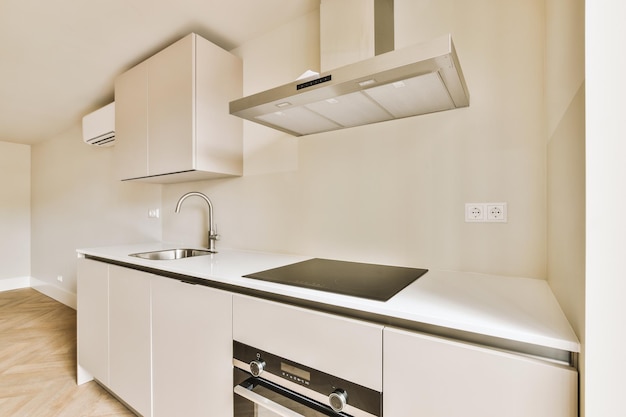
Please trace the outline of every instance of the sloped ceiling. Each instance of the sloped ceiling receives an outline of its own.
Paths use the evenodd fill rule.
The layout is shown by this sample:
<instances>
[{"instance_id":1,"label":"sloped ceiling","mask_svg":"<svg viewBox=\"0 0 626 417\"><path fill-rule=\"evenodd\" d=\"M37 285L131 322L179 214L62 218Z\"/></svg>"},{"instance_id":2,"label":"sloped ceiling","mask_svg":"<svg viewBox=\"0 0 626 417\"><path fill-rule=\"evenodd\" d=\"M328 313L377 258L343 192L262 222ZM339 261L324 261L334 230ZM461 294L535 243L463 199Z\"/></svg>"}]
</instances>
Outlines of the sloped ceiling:
<instances>
[{"instance_id":1,"label":"sloped ceiling","mask_svg":"<svg viewBox=\"0 0 626 417\"><path fill-rule=\"evenodd\" d=\"M0 0L0 141L33 144L62 132L81 120L84 115L112 101L114 77L191 32L195 32L225 49L230 50L280 25L320 7L318 0L68 0Z\"/></svg>"}]
</instances>

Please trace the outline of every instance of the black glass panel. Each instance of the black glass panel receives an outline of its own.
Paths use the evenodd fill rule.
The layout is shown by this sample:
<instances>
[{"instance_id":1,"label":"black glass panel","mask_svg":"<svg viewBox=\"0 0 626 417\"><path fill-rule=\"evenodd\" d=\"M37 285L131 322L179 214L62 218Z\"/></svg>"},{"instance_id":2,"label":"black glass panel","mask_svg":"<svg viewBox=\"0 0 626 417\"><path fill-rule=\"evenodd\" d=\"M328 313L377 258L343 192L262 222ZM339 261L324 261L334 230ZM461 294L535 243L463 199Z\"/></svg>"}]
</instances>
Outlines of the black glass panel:
<instances>
[{"instance_id":1,"label":"black glass panel","mask_svg":"<svg viewBox=\"0 0 626 417\"><path fill-rule=\"evenodd\" d=\"M429 270L425 269L390 266L314 258L309 260L281 267L258 272L247 275L245 277L283 284L353 296L385 302Z\"/></svg>"}]
</instances>

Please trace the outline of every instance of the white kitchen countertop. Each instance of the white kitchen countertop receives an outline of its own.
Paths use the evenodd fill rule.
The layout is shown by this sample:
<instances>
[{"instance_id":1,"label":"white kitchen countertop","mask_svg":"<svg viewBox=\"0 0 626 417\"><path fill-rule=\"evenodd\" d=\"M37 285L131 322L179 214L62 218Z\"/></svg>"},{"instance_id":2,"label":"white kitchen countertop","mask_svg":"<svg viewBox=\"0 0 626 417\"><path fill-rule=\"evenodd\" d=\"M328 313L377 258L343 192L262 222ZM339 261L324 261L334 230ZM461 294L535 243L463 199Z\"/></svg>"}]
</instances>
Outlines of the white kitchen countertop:
<instances>
[{"instance_id":1,"label":"white kitchen countertop","mask_svg":"<svg viewBox=\"0 0 626 417\"><path fill-rule=\"evenodd\" d=\"M372 300L246 278L243 275L306 260L310 257L219 248L217 254L174 260L154 261L128 256L133 253L189 246L163 243L149 243L145 244L78 249L79 254L105 259L126 264L204 279L214 282L345 309L427 325L431 325L462 332L466 332L569 352L580 352L580 344L546 281L537 279L506 277L474 273L431 270L386 302Z\"/></svg>"}]
</instances>

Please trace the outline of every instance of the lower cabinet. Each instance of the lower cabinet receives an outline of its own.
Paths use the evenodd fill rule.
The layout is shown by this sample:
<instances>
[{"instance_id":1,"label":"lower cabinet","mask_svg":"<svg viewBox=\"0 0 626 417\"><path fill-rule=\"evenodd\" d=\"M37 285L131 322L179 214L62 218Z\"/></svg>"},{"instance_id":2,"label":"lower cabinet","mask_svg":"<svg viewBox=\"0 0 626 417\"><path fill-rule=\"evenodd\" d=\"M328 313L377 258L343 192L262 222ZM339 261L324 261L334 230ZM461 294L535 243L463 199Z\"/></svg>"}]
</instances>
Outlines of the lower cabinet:
<instances>
[{"instance_id":1,"label":"lower cabinet","mask_svg":"<svg viewBox=\"0 0 626 417\"><path fill-rule=\"evenodd\" d=\"M233 416L232 319L232 297L230 293L202 286L192 285L168 278L154 277L152 288L153 392L154 404L154 417L191 416Z\"/></svg>"},{"instance_id":2,"label":"lower cabinet","mask_svg":"<svg viewBox=\"0 0 626 417\"><path fill-rule=\"evenodd\" d=\"M384 397L383 415L394 417L412 417L420 415L435 417L463 416L468 417L572 417L578 416L577 391L577 372L572 368L541 360L423 334L389 328L384 329L384 346L383 375Z\"/></svg>"},{"instance_id":3,"label":"lower cabinet","mask_svg":"<svg viewBox=\"0 0 626 417\"><path fill-rule=\"evenodd\" d=\"M78 303L78 384L95 378L140 415L150 417L232 415L232 294L206 287L187 284L179 281L131 269L87 259L79 259L77 293Z\"/></svg>"},{"instance_id":4,"label":"lower cabinet","mask_svg":"<svg viewBox=\"0 0 626 417\"><path fill-rule=\"evenodd\" d=\"M234 295L233 300L233 336L234 340L361 385L382 392L382 342L383 326L355 319L242 295Z\"/></svg>"},{"instance_id":5,"label":"lower cabinet","mask_svg":"<svg viewBox=\"0 0 626 417\"><path fill-rule=\"evenodd\" d=\"M143 272L111 265L109 271L109 388L126 403L143 416L152 416L152 394L151 385L152 377L151 338L151 298L150 289L153 276Z\"/></svg>"},{"instance_id":6,"label":"lower cabinet","mask_svg":"<svg viewBox=\"0 0 626 417\"><path fill-rule=\"evenodd\" d=\"M384 393L383 415L389 417L451 417L576 417L578 413L578 374L573 368L552 362L425 334L389 327L246 296L234 296L227 292L88 259L79 259L77 291L78 319L78 383L85 382L93 377L144 417L199 416L233 416L233 392L232 343L233 339L358 383Z\"/></svg>"},{"instance_id":7,"label":"lower cabinet","mask_svg":"<svg viewBox=\"0 0 626 417\"><path fill-rule=\"evenodd\" d=\"M79 258L77 268L77 347L78 353L77 358L78 364L77 375L78 385L95 378L105 385L109 385L109 336L108 332L109 326L109 302L108 298L109 276L109 264Z\"/></svg>"}]
</instances>

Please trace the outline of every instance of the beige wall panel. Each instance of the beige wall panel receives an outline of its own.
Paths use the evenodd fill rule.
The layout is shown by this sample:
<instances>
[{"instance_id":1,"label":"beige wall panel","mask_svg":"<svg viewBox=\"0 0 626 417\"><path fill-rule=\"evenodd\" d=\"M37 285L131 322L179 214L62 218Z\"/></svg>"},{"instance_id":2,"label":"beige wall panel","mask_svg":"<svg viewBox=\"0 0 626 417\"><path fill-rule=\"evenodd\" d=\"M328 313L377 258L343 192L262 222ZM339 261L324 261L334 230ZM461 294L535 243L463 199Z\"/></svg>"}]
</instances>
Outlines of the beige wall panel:
<instances>
[{"instance_id":1,"label":"beige wall panel","mask_svg":"<svg viewBox=\"0 0 626 417\"><path fill-rule=\"evenodd\" d=\"M0 247L0 290L27 285L30 272L30 256L31 238L30 215L30 192L31 164L30 160L31 150L30 146L4 142L0 142Z\"/></svg>"}]
</instances>

